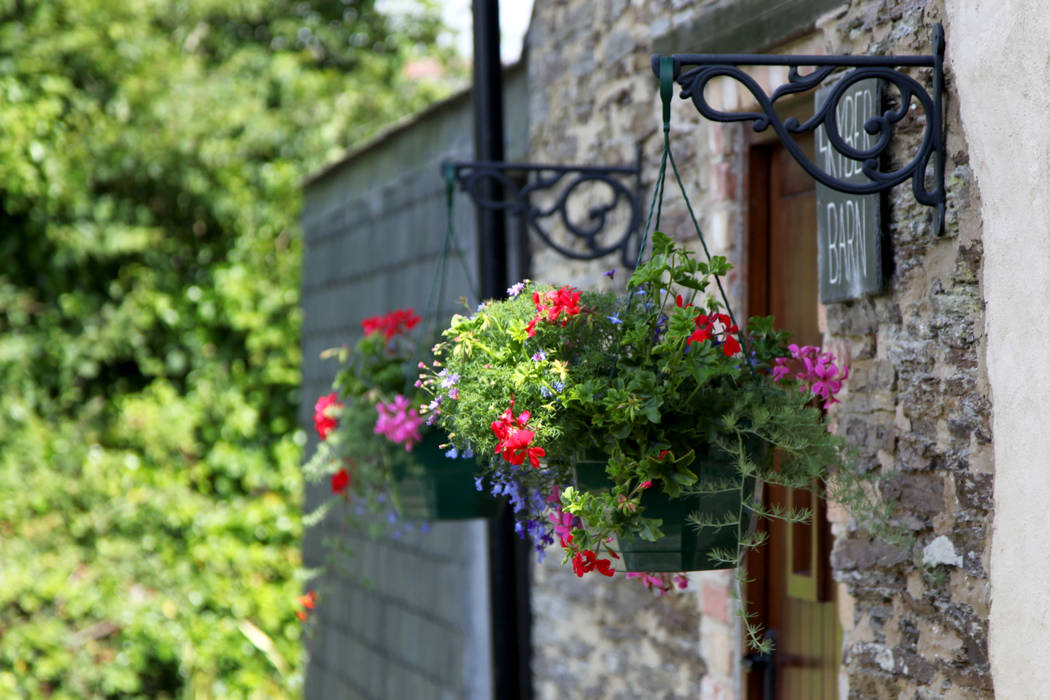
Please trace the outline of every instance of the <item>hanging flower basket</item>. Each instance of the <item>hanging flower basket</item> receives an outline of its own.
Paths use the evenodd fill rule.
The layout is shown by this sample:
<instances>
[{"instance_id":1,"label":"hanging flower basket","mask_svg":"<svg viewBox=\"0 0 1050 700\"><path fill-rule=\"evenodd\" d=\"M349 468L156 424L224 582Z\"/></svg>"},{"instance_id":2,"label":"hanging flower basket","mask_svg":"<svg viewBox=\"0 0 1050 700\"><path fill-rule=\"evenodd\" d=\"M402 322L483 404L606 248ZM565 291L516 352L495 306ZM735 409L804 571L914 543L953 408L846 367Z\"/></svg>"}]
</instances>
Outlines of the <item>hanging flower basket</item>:
<instances>
[{"instance_id":1,"label":"hanging flower basket","mask_svg":"<svg viewBox=\"0 0 1050 700\"><path fill-rule=\"evenodd\" d=\"M595 571L607 576L624 565L629 572L666 572L737 567L745 550L761 541L751 522L761 516L801 519L805 513L766 513L753 497L758 481L806 487L843 463L842 440L828 432L814 396L831 403L847 374L827 352L790 345L771 317L751 319L742 331L722 300L707 291L730 267L723 257L697 261L691 251L660 232L654 232L652 258L633 273L624 296L523 282L509 289L507 299L487 302L468 315L454 317L420 383L437 398L424 411L459 449L469 448L489 460L481 467L485 478L511 495L520 534L531 536L538 550L559 542L578 576ZM449 377L457 378L455 397L443 391ZM671 581L666 575L643 579Z\"/></svg>"},{"instance_id":2,"label":"hanging flower basket","mask_svg":"<svg viewBox=\"0 0 1050 700\"><path fill-rule=\"evenodd\" d=\"M697 475L703 491L671 498L657 482L642 492L639 505L647 516L661 521L662 536L650 541L637 536L626 535L618 537L618 549L627 572L670 572L725 569L736 566L739 541L753 530L755 521L749 506L755 495L756 479L752 476L742 476L737 468L736 458L715 446L704 444L695 448L693 461L687 467ZM606 472L608 456L599 451L591 450L575 462L575 485L581 490L593 492L607 491L615 485ZM752 458L761 461L764 445L757 443L749 446Z\"/></svg>"},{"instance_id":3,"label":"hanging flower basket","mask_svg":"<svg viewBox=\"0 0 1050 700\"><path fill-rule=\"evenodd\" d=\"M314 420L321 443L305 469L312 478L329 477L333 499L322 507L321 514L343 501L342 511L356 527L377 534L385 529L397 533L412 521L453 520L495 516L499 503L475 488L474 472L478 464L472 459L455 459L457 452L440 429L428 427L420 413L423 396L416 380L418 365L414 344L405 335L422 320L409 308L363 320L364 337L352 348L341 348L328 352L341 360L342 368L334 381L335 392L318 400ZM455 396L454 379L445 382Z\"/></svg>"},{"instance_id":4,"label":"hanging flower basket","mask_svg":"<svg viewBox=\"0 0 1050 700\"><path fill-rule=\"evenodd\" d=\"M399 463L394 472L400 511L404 517L415 520L458 520L496 517L501 504L489 494L475 488L475 471L477 466L474 460L450 456L446 438L437 429L424 430L422 441L413 448L413 460Z\"/></svg>"}]
</instances>

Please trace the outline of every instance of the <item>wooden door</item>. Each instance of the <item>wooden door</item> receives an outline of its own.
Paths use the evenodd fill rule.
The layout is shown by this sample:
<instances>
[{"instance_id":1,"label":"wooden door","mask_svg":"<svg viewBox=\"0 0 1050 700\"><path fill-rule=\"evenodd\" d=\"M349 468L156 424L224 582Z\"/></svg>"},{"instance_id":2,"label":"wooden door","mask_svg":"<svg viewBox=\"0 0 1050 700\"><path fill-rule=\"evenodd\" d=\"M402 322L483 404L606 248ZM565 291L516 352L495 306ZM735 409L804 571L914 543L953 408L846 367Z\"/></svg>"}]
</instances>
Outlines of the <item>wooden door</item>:
<instances>
[{"instance_id":1,"label":"wooden door","mask_svg":"<svg viewBox=\"0 0 1050 700\"><path fill-rule=\"evenodd\" d=\"M829 563L830 531L822 501L808 491L766 486L763 496L766 503L814 510L814 518L808 523L787 524L779 520L762 523L769 533L768 543L748 556L747 564L752 582L745 590L749 608L774 638L776 649L772 661L772 676L758 665L745 674L748 700L831 700L837 697L837 680L841 640ZM818 296L815 188L813 182L780 144L752 147L749 168L748 315L776 315L777 326L793 333L793 343L818 345L822 342L817 320Z\"/></svg>"}]
</instances>

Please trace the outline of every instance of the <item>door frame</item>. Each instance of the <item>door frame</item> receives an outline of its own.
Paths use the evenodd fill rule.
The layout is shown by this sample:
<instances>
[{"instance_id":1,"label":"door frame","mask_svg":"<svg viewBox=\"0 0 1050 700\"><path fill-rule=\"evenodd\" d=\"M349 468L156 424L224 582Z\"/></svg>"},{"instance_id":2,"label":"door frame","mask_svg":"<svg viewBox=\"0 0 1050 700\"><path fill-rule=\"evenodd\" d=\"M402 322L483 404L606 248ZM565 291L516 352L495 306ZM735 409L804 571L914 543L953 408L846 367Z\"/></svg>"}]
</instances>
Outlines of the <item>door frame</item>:
<instances>
[{"instance_id":1,"label":"door frame","mask_svg":"<svg viewBox=\"0 0 1050 700\"><path fill-rule=\"evenodd\" d=\"M781 144L776 134L770 131L758 133L749 130L744 139L744 171L742 200L746 208L744 215L743 259L746 276L742 291L746 319L755 313L753 300L769 298L772 262L770 252L769 230L772 222L770 194L774 153ZM771 620L770 566L787 566L785 600L792 597L813 602L834 602L836 593L831 576L830 558L832 538L826 515L826 504L823 498L814 498L816 527L809 527L808 559L811 563L810 575L793 575L793 551L787 551L772 564L768 546L749 552L745 559L748 581L743 587L743 604L758 623ZM754 668L741 672L743 697L753 700L763 700L775 696L764 694L763 670ZM778 107L782 117L795 116L802 121L812 112L811 104L803 96ZM789 550L793 539L789 523L779 526L787 529L787 541ZM764 500L768 501L772 488L764 488ZM759 528L768 528L769 524L759 519ZM841 624L838 625L837 641L841 640ZM813 310L820 318L819 306ZM776 497L784 498L784 494L777 492Z\"/></svg>"}]
</instances>

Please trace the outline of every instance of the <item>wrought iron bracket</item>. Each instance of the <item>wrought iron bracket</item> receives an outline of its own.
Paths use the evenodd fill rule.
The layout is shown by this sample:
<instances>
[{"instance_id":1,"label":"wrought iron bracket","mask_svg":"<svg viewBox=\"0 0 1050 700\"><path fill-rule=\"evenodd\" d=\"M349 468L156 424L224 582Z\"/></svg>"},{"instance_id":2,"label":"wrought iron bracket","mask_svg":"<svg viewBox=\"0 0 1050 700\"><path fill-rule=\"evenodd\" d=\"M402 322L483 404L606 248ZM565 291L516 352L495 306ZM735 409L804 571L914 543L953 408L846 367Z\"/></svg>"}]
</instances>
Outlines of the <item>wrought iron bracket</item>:
<instances>
[{"instance_id":1,"label":"wrought iron bracket","mask_svg":"<svg viewBox=\"0 0 1050 700\"><path fill-rule=\"evenodd\" d=\"M712 121L725 122L750 121L756 133L772 127L785 147L811 177L830 188L850 194L868 194L882 192L910 178L915 200L936 209L934 228L936 236L943 235L946 194L944 183L945 148L942 111L943 65L945 45L943 28L939 22L933 29L931 55L895 56L724 54L673 54L673 80L681 86L681 98L692 100L700 114ZM853 83L869 78L880 78L895 86L900 94L900 104L867 121L863 128L877 140L874 145L866 149L856 148L845 141L839 130L837 111L839 101ZM859 162L868 183L847 182L830 174L807 157L794 139L794 135L812 131L821 126L825 128L829 142L843 156ZM904 166L888 171L880 170L880 162L893 138L895 125L908 115L913 99L921 106L926 118L922 141L912 158ZM848 69L835 83L822 107L803 123L794 117L781 120L774 108L778 99L817 88L824 80L841 69ZM703 94L709 80L724 75L739 82L753 95L762 111L726 112L713 108ZM788 82L775 88L770 95L739 66L783 66L789 68ZM901 68L927 68L932 69L932 94ZM659 78L661 56L653 55L652 68ZM799 67L814 67L813 71L804 75L799 72Z\"/></svg>"},{"instance_id":2,"label":"wrought iron bracket","mask_svg":"<svg viewBox=\"0 0 1050 700\"><path fill-rule=\"evenodd\" d=\"M594 260L618 251L624 265L632 269L637 262L637 250L641 219L641 154L640 149L634 166L584 166L480 161L450 162L443 166L478 207L519 216L528 228L539 236L544 243L565 257L580 260ZM574 195L580 195L591 185L608 187L608 201L587 207L583 221L574 221L570 206ZM551 235L551 227L558 219L580 245L573 247L556 242ZM607 231L612 224L611 213L622 206L627 206L627 219L621 230ZM538 204L539 195L546 192L555 193L551 204ZM486 193L500 188L504 194L501 199L493 199Z\"/></svg>"}]
</instances>

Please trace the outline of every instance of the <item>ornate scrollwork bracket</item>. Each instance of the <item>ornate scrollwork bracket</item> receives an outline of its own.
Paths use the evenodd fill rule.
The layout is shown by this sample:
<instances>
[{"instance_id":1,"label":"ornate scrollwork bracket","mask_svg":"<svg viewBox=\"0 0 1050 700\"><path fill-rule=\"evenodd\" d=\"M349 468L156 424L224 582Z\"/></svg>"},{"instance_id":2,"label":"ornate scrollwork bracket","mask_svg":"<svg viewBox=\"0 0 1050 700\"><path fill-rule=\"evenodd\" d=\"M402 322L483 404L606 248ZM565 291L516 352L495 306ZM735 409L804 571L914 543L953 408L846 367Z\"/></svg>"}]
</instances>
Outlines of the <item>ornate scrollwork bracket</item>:
<instances>
[{"instance_id":1,"label":"ornate scrollwork bracket","mask_svg":"<svg viewBox=\"0 0 1050 700\"><path fill-rule=\"evenodd\" d=\"M632 269L637 262L641 215L641 152L634 166L584 166L475 161L445 163L445 169L452 172L455 180L476 206L517 216L550 247L566 257L579 260L594 260L618 251L624 265ZM585 207L586 214L578 221L570 209L575 196L594 195L599 189L605 191L598 202ZM552 227L559 219L577 245L565 245L554 240L551 234ZM505 196L494 200L486 193L501 189ZM624 208L625 216L611 216L619 208ZM611 233L607 228L615 225Z\"/></svg>"},{"instance_id":2,"label":"ornate scrollwork bracket","mask_svg":"<svg viewBox=\"0 0 1050 700\"><path fill-rule=\"evenodd\" d=\"M754 130L760 132L772 127L786 148L811 177L830 188L850 194L868 194L882 192L911 177L913 194L918 202L936 208L934 227L936 235L943 235L946 196L944 181L945 148L942 117L943 60L945 47L943 28L939 23L933 29L931 54L911 56L838 56L739 54L673 54L673 78L682 88L680 95L683 99L691 99L701 115L717 122L751 121ZM847 143L840 133L837 112L838 102L854 83L870 78L881 78L900 92L899 104L868 120L863 128L877 140L871 148L861 149ZM828 140L841 155L861 163L861 171L871 182L849 182L833 176L810 160L798 145L793 135L812 131L821 126L825 128ZM913 157L902 167L888 171L880 170L880 160L890 146L894 133L894 126L908 115L914 99L925 115L923 138ZM723 75L739 82L753 95L761 110L757 112L726 112L713 108L704 96L704 88L711 79ZM794 118L780 120L775 108L778 99L817 88L824 80L841 69L848 69L835 83L822 107L803 123ZM739 66L783 66L789 68L788 81L767 95L757 81L742 70ZM932 68L932 95L916 80L905 72L904 68ZM652 58L653 71L660 76L660 55ZM812 67L813 71L804 75L799 72L799 67Z\"/></svg>"}]
</instances>

